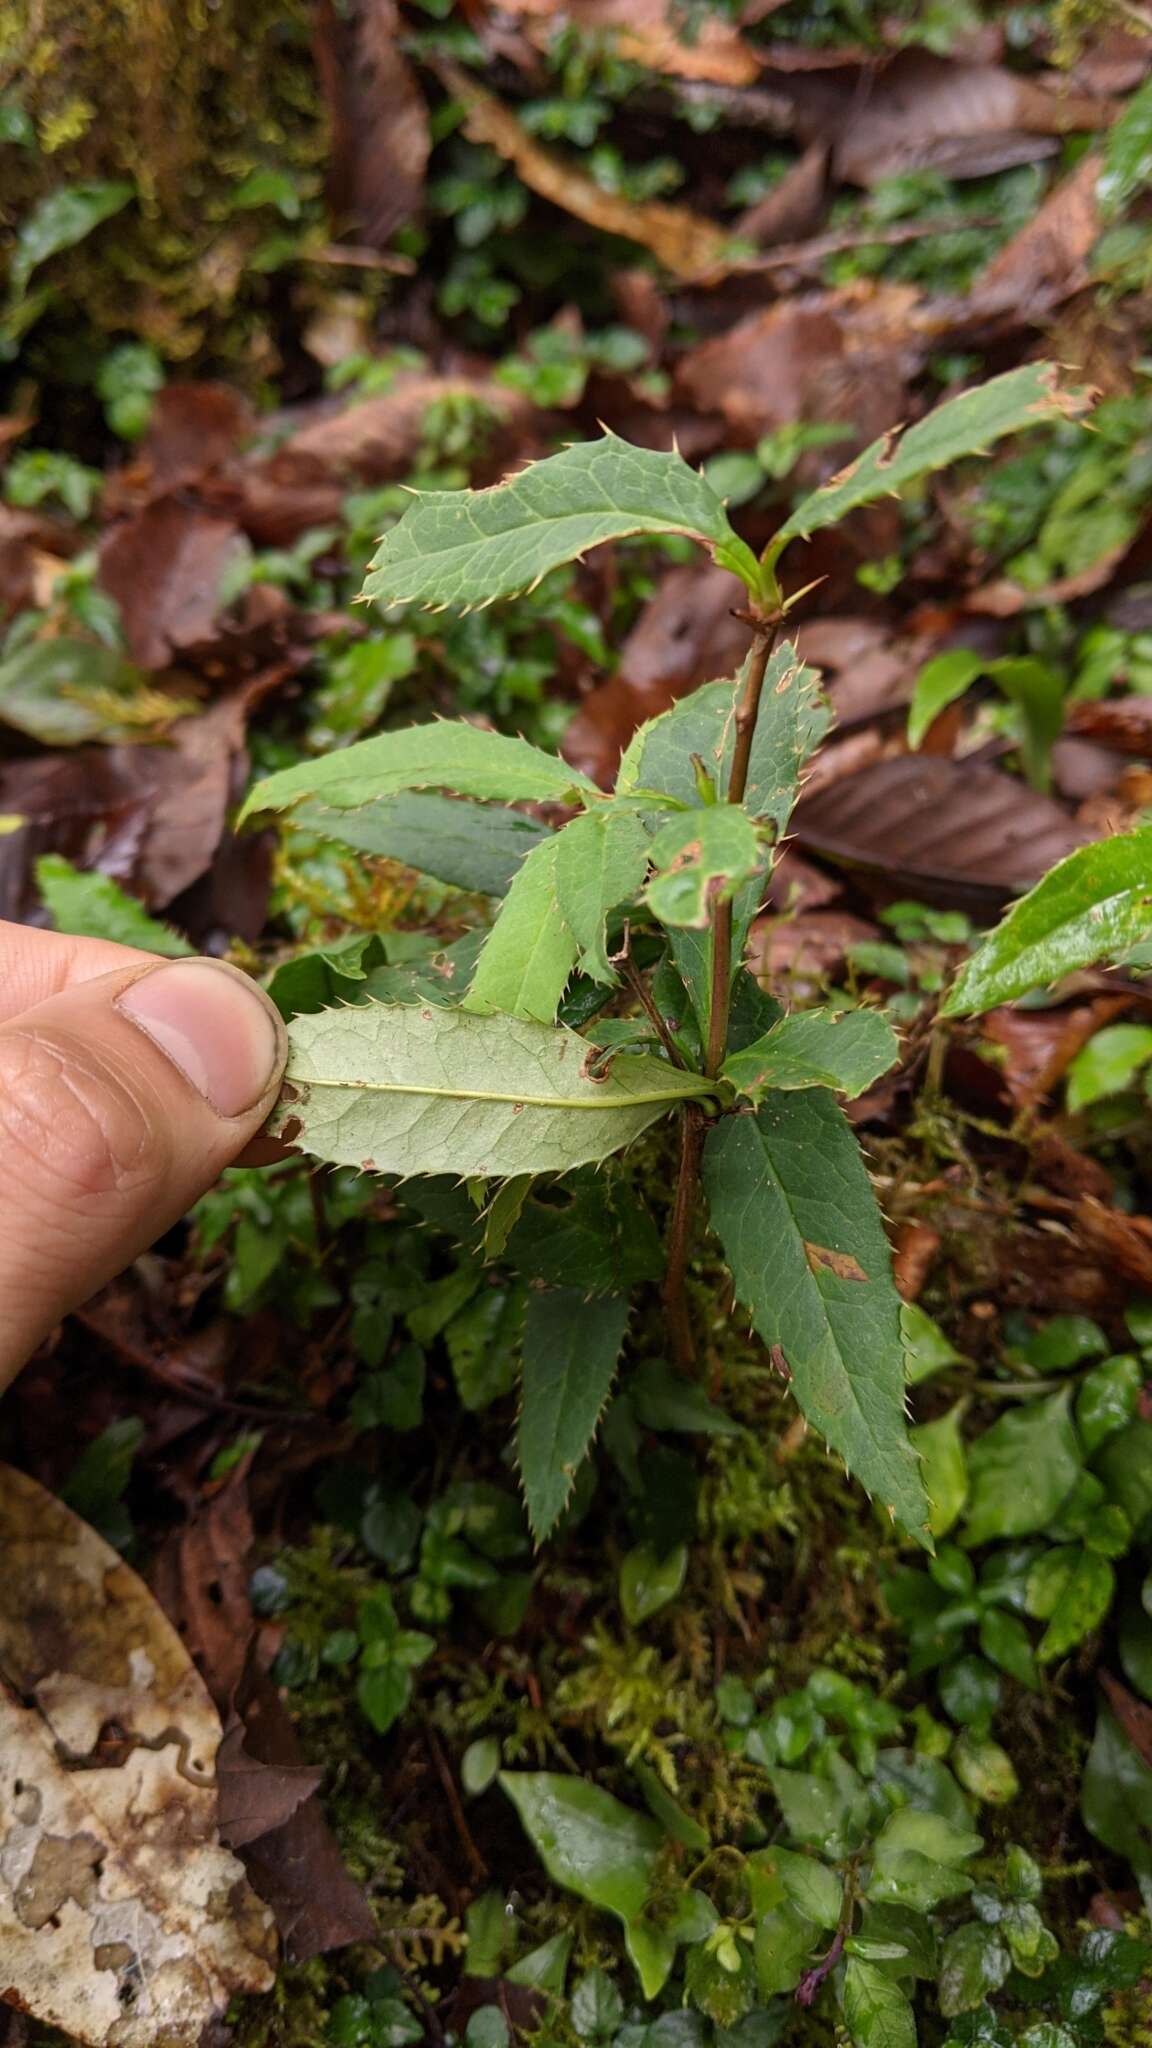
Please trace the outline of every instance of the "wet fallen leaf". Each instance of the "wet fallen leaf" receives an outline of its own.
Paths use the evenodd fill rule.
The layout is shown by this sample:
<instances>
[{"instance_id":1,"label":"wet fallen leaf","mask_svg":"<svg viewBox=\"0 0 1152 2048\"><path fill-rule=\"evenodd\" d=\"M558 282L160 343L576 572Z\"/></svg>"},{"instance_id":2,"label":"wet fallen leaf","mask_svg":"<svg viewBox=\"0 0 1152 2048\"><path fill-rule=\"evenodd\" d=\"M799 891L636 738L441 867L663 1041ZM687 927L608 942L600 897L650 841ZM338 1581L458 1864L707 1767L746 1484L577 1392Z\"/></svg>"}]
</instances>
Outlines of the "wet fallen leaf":
<instances>
[{"instance_id":1,"label":"wet fallen leaf","mask_svg":"<svg viewBox=\"0 0 1152 2048\"><path fill-rule=\"evenodd\" d=\"M1098 741L1115 751L1152 760L1152 695L1133 693L1119 698L1075 703L1069 707L1065 729L1070 734Z\"/></svg>"},{"instance_id":2,"label":"wet fallen leaf","mask_svg":"<svg viewBox=\"0 0 1152 2048\"><path fill-rule=\"evenodd\" d=\"M620 56L668 76L734 86L751 83L759 74L761 58L732 23L713 13L692 18L691 29L685 33L673 0L570 0L563 10L566 19L611 41ZM557 15L556 0L502 0L501 12L525 19L529 35L539 48L547 50L554 39Z\"/></svg>"},{"instance_id":3,"label":"wet fallen leaf","mask_svg":"<svg viewBox=\"0 0 1152 2048\"><path fill-rule=\"evenodd\" d=\"M219 1718L179 1639L135 1574L91 1529L25 1475L0 1468L0 1537L6 1569L0 1625L0 1827L0 1970L6 1998L95 2048L195 2048L207 2026L235 1993L270 1988L274 1947L269 1916L216 1831L214 1767L221 1734Z\"/></svg>"},{"instance_id":4,"label":"wet fallen leaf","mask_svg":"<svg viewBox=\"0 0 1152 2048\"><path fill-rule=\"evenodd\" d=\"M918 1300L942 1242L940 1233L923 1222L912 1219L901 1224L895 1234L893 1249L893 1277L898 1291L905 1302L914 1302Z\"/></svg>"},{"instance_id":5,"label":"wet fallen leaf","mask_svg":"<svg viewBox=\"0 0 1152 2048\"><path fill-rule=\"evenodd\" d=\"M1152 1289L1152 1219L1138 1215L1130 1215L1109 1207L1092 1195L1084 1195L1073 1204L1074 1227L1081 1240L1107 1268L1145 1291Z\"/></svg>"},{"instance_id":6,"label":"wet fallen leaf","mask_svg":"<svg viewBox=\"0 0 1152 2048\"><path fill-rule=\"evenodd\" d=\"M1003 1048L1007 1056L1002 1072L1003 1085L1016 1107L1031 1105L1057 1087L1072 1060L1101 1026L1130 1008L1130 998L1120 995L1100 998L1090 1003L1037 1012L1005 1007L992 1011L980 1020L980 1036Z\"/></svg>"},{"instance_id":7,"label":"wet fallen leaf","mask_svg":"<svg viewBox=\"0 0 1152 2048\"><path fill-rule=\"evenodd\" d=\"M734 614L741 601L740 583L728 572L709 565L688 565L667 571L621 648L619 672L590 692L567 729L562 747L565 759L605 787L611 787L621 752L639 726L712 677L734 672L748 647L748 628Z\"/></svg>"},{"instance_id":8,"label":"wet fallen leaf","mask_svg":"<svg viewBox=\"0 0 1152 2048\"><path fill-rule=\"evenodd\" d=\"M248 1593L249 1562L253 1533L247 1490L248 1458L235 1468L208 1498L199 1502L185 1522L167 1538L158 1551L151 1573L153 1591L173 1623L220 1710L225 1712L242 1675L254 1621Z\"/></svg>"},{"instance_id":9,"label":"wet fallen leaf","mask_svg":"<svg viewBox=\"0 0 1152 2048\"><path fill-rule=\"evenodd\" d=\"M829 454L827 469L834 469L858 449L908 415L907 383L921 352L912 327L920 293L908 285L864 283L783 300L736 323L725 334L688 351L677 366L677 389L696 405L722 413L740 444L753 443L762 435L801 419L845 424L848 432Z\"/></svg>"},{"instance_id":10,"label":"wet fallen leaf","mask_svg":"<svg viewBox=\"0 0 1152 2048\"><path fill-rule=\"evenodd\" d=\"M232 520L216 517L175 496L157 499L108 532L100 547L100 584L118 603L129 654L142 668L156 670L167 667L182 650L213 637L220 609L220 589L226 572L244 550L244 541Z\"/></svg>"},{"instance_id":11,"label":"wet fallen leaf","mask_svg":"<svg viewBox=\"0 0 1152 2048\"><path fill-rule=\"evenodd\" d=\"M597 230L642 244L674 275L685 280L720 276L740 266L743 260L730 234L684 207L653 201L635 202L609 192L559 154L537 143L502 102L475 84L470 75L444 59L436 66L446 85L465 108L465 132L474 141L487 144L514 167L529 189Z\"/></svg>"},{"instance_id":12,"label":"wet fallen leaf","mask_svg":"<svg viewBox=\"0 0 1152 2048\"><path fill-rule=\"evenodd\" d=\"M915 170L934 169L958 178L980 177L1052 152L1060 135L1097 130L1109 121L1113 111L1108 102L1069 92L1060 81L1052 89L997 64L967 63L920 50L903 50L873 75L842 73L829 80L806 79L797 98L798 114L811 133L839 135L833 161L837 177L865 186Z\"/></svg>"},{"instance_id":13,"label":"wet fallen leaf","mask_svg":"<svg viewBox=\"0 0 1152 2048\"><path fill-rule=\"evenodd\" d=\"M353 475L367 482L385 482L408 471L420 449L429 407L442 401L469 399L490 415L493 438L502 431L517 438L534 418L533 408L523 395L486 380L462 377L400 377L386 394L329 412L301 426L286 440L274 461L290 458L315 460L331 472Z\"/></svg>"},{"instance_id":14,"label":"wet fallen leaf","mask_svg":"<svg viewBox=\"0 0 1152 2048\"><path fill-rule=\"evenodd\" d=\"M1102 228L1096 194L1101 161L1094 153L1083 158L1071 175L1056 185L1027 224L1003 247L973 281L968 294L968 310L979 318L988 312L1009 310L1017 321L1034 321L1087 282L1089 256Z\"/></svg>"},{"instance_id":15,"label":"wet fallen leaf","mask_svg":"<svg viewBox=\"0 0 1152 2048\"><path fill-rule=\"evenodd\" d=\"M800 848L863 875L897 884L904 893L926 902L990 915L1027 888L1085 838L1056 805L998 769L937 756L902 756L877 762L813 794L803 795L789 827Z\"/></svg>"},{"instance_id":16,"label":"wet fallen leaf","mask_svg":"<svg viewBox=\"0 0 1152 2048\"><path fill-rule=\"evenodd\" d=\"M157 498L199 483L229 461L252 430L255 415L243 394L225 383L197 381L167 385L156 394L145 435L134 463L110 478L105 510L118 511L143 498Z\"/></svg>"},{"instance_id":17,"label":"wet fallen leaf","mask_svg":"<svg viewBox=\"0 0 1152 2048\"><path fill-rule=\"evenodd\" d=\"M1101 1671L1100 1682L1115 1715L1133 1747L1145 1765L1152 1770L1152 1707L1139 1699L1109 1673Z\"/></svg>"},{"instance_id":18,"label":"wet fallen leaf","mask_svg":"<svg viewBox=\"0 0 1152 2048\"><path fill-rule=\"evenodd\" d=\"M419 211L431 141L427 108L411 66L399 45L400 19L396 0L361 0L351 11L325 0L320 10L313 44L333 134L328 186L329 205L339 224L351 221L359 241L371 248L383 249L396 229L407 223Z\"/></svg>"},{"instance_id":19,"label":"wet fallen leaf","mask_svg":"<svg viewBox=\"0 0 1152 2048\"><path fill-rule=\"evenodd\" d=\"M329 1949L373 1938L377 1928L365 1895L347 1872L314 1791L297 1804L293 1795L304 1783L297 1775L303 1764L296 1734L276 1688L254 1657L250 1657L235 1698L236 1727L228 1752L229 1771L242 1781L221 1791L225 1811L253 1885L271 1907L288 1955L299 1962ZM287 1805L287 1816L258 1834L253 1831L255 1821L282 1813ZM257 1790L256 1765L269 1773L263 1789Z\"/></svg>"},{"instance_id":20,"label":"wet fallen leaf","mask_svg":"<svg viewBox=\"0 0 1152 2048\"><path fill-rule=\"evenodd\" d=\"M830 143L819 139L809 146L763 199L747 209L737 220L736 229L741 238L764 248L779 243L798 242L815 233L829 196Z\"/></svg>"}]
</instances>

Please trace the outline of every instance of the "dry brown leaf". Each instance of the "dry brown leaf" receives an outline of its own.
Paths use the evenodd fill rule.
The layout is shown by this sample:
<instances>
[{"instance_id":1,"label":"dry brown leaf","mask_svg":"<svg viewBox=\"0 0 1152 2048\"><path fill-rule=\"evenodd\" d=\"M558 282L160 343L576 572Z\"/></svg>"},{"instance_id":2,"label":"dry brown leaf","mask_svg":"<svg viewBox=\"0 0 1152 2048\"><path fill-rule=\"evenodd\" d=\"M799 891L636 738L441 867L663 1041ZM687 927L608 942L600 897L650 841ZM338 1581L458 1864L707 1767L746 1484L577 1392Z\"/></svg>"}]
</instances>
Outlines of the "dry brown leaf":
<instances>
[{"instance_id":1,"label":"dry brown leaf","mask_svg":"<svg viewBox=\"0 0 1152 2048\"><path fill-rule=\"evenodd\" d=\"M179 1638L141 1581L102 1539L26 1475L0 1467L0 1548L6 1563L0 1624L0 1975L6 1999L96 2048L195 2048L206 2027L236 1993L270 1988L274 1945L270 1915L248 1886L239 1862L219 1842L215 1821L215 1759L221 1736L219 1717Z\"/></svg>"},{"instance_id":2,"label":"dry brown leaf","mask_svg":"<svg viewBox=\"0 0 1152 2048\"><path fill-rule=\"evenodd\" d=\"M322 0L314 43L318 69L333 133L328 191L329 205L340 223L353 222L360 241L370 248L382 249L396 229L407 223L420 209L431 140L427 108L413 71L399 45L400 21L396 0L359 0L352 12Z\"/></svg>"},{"instance_id":3,"label":"dry brown leaf","mask_svg":"<svg viewBox=\"0 0 1152 2048\"><path fill-rule=\"evenodd\" d=\"M213 637L220 608L219 593L224 575L246 544L232 520L215 517L175 496L154 500L121 524L110 529L100 546L100 585L118 603L128 651L133 661L148 671L166 668L181 651Z\"/></svg>"},{"instance_id":4,"label":"dry brown leaf","mask_svg":"<svg viewBox=\"0 0 1152 2048\"><path fill-rule=\"evenodd\" d=\"M1048 869L1086 838L1056 805L996 768L918 753L879 761L817 792L802 795L789 828L799 847L851 870L898 885L901 891L928 903L991 914L1038 881Z\"/></svg>"},{"instance_id":5,"label":"dry brown leaf","mask_svg":"<svg viewBox=\"0 0 1152 2048\"><path fill-rule=\"evenodd\" d=\"M900 1225L895 1233L893 1247L893 1279L902 1300L914 1303L919 1298L942 1241L940 1233L921 1221L910 1219Z\"/></svg>"},{"instance_id":6,"label":"dry brown leaf","mask_svg":"<svg viewBox=\"0 0 1152 2048\"><path fill-rule=\"evenodd\" d=\"M1055 186L1033 217L974 279L969 291L970 310L979 313L1009 309L1023 321L1037 318L1088 282L1087 260L1102 229L1096 191L1102 161L1097 154L1085 155L1071 175Z\"/></svg>"},{"instance_id":7,"label":"dry brown leaf","mask_svg":"<svg viewBox=\"0 0 1152 2048\"><path fill-rule=\"evenodd\" d=\"M829 193L830 144L820 139L810 145L766 196L744 212L735 224L741 238L764 248L780 243L800 242L814 233L821 219Z\"/></svg>"},{"instance_id":8,"label":"dry brown leaf","mask_svg":"<svg viewBox=\"0 0 1152 2048\"><path fill-rule=\"evenodd\" d=\"M743 266L730 234L686 208L655 202L634 202L604 191L592 178L530 137L512 112L494 96L476 85L467 73L443 59L437 67L447 86L466 108L465 131L473 141L485 143L514 165L524 183L543 198L597 230L646 246L672 274L687 281L718 277Z\"/></svg>"},{"instance_id":9,"label":"dry brown leaf","mask_svg":"<svg viewBox=\"0 0 1152 2048\"><path fill-rule=\"evenodd\" d=\"M908 415L907 384L923 349L915 331L920 295L911 285L867 283L801 295L775 304L740 321L725 334L688 351L677 368L677 389L699 407L720 412L741 444L752 444L762 435L801 419L846 423L851 435L829 455L830 469Z\"/></svg>"},{"instance_id":10,"label":"dry brown leaf","mask_svg":"<svg viewBox=\"0 0 1152 2048\"><path fill-rule=\"evenodd\" d=\"M1109 102L1070 93L1060 81L1052 89L997 65L959 62L920 50L904 50L877 72L791 81L801 125L812 136L838 136L833 164L838 177L865 186L898 174L934 167L954 177L982 176L1052 152L1054 136L1101 129L1114 115Z\"/></svg>"},{"instance_id":11,"label":"dry brown leaf","mask_svg":"<svg viewBox=\"0 0 1152 2048\"><path fill-rule=\"evenodd\" d=\"M153 1590L180 1635L218 1706L224 1711L240 1680L254 1623L248 1588L253 1530L247 1490L248 1457L232 1470L210 1498L197 1503L188 1520L161 1544L151 1574Z\"/></svg>"},{"instance_id":12,"label":"dry brown leaf","mask_svg":"<svg viewBox=\"0 0 1152 2048\"><path fill-rule=\"evenodd\" d=\"M749 85L760 73L759 55L720 14L697 12L689 29L677 22L674 0L567 0L563 16L585 30L610 34L619 55L668 76L729 86ZM528 33L538 48L547 50L556 36L557 0L501 0L501 12L525 19Z\"/></svg>"},{"instance_id":13,"label":"dry brown leaf","mask_svg":"<svg viewBox=\"0 0 1152 2048\"><path fill-rule=\"evenodd\" d=\"M418 452L429 406L444 400L471 398L491 411L498 425L519 434L533 418L533 409L523 395L486 380L463 377L412 376L398 378L387 394L329 412L298 429L282 446L278 457L313 458L331 471L356 475L366 481L383 482L406 472Z\"/></svg>"}]
</instances>

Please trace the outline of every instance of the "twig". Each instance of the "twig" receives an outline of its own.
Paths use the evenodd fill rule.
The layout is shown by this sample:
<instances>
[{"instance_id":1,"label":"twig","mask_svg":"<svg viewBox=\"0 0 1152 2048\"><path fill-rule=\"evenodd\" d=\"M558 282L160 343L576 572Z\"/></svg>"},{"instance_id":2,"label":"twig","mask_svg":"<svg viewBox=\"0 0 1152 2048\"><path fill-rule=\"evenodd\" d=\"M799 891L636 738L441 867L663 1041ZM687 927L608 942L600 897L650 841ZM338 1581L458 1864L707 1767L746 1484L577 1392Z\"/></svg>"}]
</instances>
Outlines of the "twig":
<instances>
[{"instance_id":1,"label":"twig","mask_svg":"<svg viewBox=\"0 0 1152 2048\"><path fill-rule=\"evenodd\" d=\"M623 963L623 973L627 984L645 1012L660 1040L661 1044L671 1063L682 1071L686 1064L679 1052L664 1019L661 1015L642 976L630 959Z\"/></svg>"},{"instance_id":2,"label":"twig","mask_svg":"<svg viewBox=\"0 0 1152 2048\"><path fill-rule=\"evenodd\" d=\"M488 1866L476 1843L468 1825L454 1777L437 1736L431 1726L426 1724L424 1730L425 1738L435 1767L448 1801L457 1833L471 1868L474 1881L483 1882L489 1874Z\"/></svg>"},{"instance_id":3,"label":"twig","mask_svg":"<svg viewBox=\"0 0 1152 2048\"><path fill-rule=\"evenodd\" d=\"M697 1200L697 1188L706 1127L704 1115L697 1104L687 1104L682 1114L679 1172L669 1233L664 1289L664 1303L670 1348L674 1365L681 1373L692 1374L696 1366L696 1352L686 1291L687 1266L693 1242Z\"/></svg>"}]
</instances>

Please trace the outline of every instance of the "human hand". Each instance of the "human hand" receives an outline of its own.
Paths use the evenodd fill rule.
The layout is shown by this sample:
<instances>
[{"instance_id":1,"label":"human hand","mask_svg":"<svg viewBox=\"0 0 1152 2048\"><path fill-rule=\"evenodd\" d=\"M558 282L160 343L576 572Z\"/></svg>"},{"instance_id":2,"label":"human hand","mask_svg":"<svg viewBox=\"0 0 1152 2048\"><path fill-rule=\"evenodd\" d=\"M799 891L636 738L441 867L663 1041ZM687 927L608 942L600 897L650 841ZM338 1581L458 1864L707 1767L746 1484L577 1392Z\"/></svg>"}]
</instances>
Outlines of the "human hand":
<instances>
[{"instance_id":1,"label":"human hand","mask_svg":"<svg viewBox=\"0 0 1152 2048\"><path fill-rule=\"evenodd\" d=\"M104 941L76 939L0 922L0 1389L64 1313L88 1298L179 1219L257 1134L275 1099L287 1052L283 1024L270 1001L249 977L216 961L168 960Z\"/></svg>"}]
</instances>

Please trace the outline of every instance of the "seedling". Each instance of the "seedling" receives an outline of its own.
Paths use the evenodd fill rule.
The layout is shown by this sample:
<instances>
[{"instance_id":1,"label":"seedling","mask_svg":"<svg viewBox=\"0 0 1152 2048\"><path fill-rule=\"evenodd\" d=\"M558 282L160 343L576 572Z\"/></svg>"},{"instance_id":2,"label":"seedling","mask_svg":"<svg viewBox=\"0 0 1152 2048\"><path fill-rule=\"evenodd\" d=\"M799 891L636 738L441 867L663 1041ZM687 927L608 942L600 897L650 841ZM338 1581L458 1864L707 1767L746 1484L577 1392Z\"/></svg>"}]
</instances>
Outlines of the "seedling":
<instances>
[{"instance_id":1,"label":"seedling","mask_svg":"<svg viewBox=\"0 0 1152 2048\"><path fill-rule=\"evenodd\" d=\"M670 1219L664 1292L669 1350L690 1371L696 1348L686 1276L705 1200L740 1302L813 1426L892 1515L925 1541L928 1515L917 1456L906 1434L899 1312L884 1231L855 1139L835 1096L860 1094L896 1057L895 1035L878 1012L782 1014L740 962L807 761L827 726L816 677L782 633L791 606L778 577L787 544L1008 434L1084 408L1048 365L1029 365L947 403L903 435L887 436L798 506L759 559L733 529L721 498L678 455L637 449L610 434L537 463L490 490L422 493L382 543L364 589L377 604L475 608L515 596L596 544L630 535L687 534L744 583L750 648L737 678L708 684L635 733L611 794L525 741L449 722L387 733L267 778L250 795L245 814L295 810L334 837L386 853L398 833L432 875L508 861L510 804L551 803L575 813L555 831L533 828L463 993L450 1002L362 1003L293 1019L287 1093L275 1126L316 1158L395 1176L450 1175L484 1185L490 1238L502 1251L536 1176L562 1176L621 1150L663 1116L680 1119L680 1165ZM532 1294L525 1323L519 1461L533 1531L544 1537L563 1511L610 1391L629 1321L625 1294L592 1284L576 1258L566 1284Z\"/></svg>"}]
</instances>

